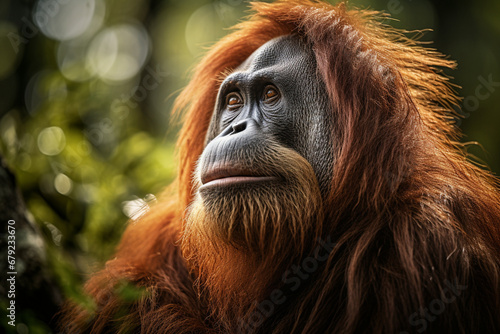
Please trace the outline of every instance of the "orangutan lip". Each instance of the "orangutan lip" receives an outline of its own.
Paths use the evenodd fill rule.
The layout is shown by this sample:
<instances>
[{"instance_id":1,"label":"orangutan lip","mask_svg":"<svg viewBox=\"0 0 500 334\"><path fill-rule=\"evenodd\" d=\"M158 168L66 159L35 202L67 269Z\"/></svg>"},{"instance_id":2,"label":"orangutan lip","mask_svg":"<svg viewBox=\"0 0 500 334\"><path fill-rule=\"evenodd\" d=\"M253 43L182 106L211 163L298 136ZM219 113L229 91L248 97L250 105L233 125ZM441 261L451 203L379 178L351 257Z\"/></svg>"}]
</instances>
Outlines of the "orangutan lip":
<instances>
[{"instance_id":1,"label":"orangutan lip","mask_svg":"<svg viewBox=\"0 0 500 334\"><path fill-rule=\"evenodd\" d=\"M212 180L203 184L199 189L215 186L225 186L237 184L249 183L266 182L275 180L278 178L271 176L232 176L230 177L226 177Z\"/></svg>"},{"instance_id":2,"label":"orangutan lip","mask_svg":"<svg viewBox=\"0 0 500 334\"><path fill-rule=\"evenodd\" d=\"M257 175L253 174L247 170L236 168L215 168L201 177L202 184L202 188L214 186L225 186L234 184L247 183L251 183L271 181L277 179L277 178L273 176L269 176Z\"/></svg>"}]
</instances>

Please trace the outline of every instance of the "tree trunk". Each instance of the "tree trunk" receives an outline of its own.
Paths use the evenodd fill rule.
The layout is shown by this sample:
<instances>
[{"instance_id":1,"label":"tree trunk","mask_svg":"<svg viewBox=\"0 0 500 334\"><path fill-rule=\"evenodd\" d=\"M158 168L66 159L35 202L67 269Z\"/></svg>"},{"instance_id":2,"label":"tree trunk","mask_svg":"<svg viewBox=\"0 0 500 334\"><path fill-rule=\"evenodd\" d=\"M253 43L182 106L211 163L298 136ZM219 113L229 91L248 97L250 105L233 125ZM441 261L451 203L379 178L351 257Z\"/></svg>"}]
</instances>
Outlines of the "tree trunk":
<instances>
[{"instance_id":1,"label":"tree trunk","mask_svg":"<svg viewBox=\"0 0 500 334\"><path fill-rule=\"evenodd\" d=\"M34 325L39 329L54 329L52 318L57 311L62 301L62 296L59 286L51 275L47 263L47 254L44 240L39 229L35 223L31 215L26 208L20 192L16 185L15 177L9 170L1 156L0 157L0 268L2 279L0 290L2 313L8 313L2 316L1 322L7 333L17 333L17 329L11 325L26 326L30 330ZM12 312L13 302L16 310ZM11 315L15 313L15 318Z\"/></svg>"}]
</instances>

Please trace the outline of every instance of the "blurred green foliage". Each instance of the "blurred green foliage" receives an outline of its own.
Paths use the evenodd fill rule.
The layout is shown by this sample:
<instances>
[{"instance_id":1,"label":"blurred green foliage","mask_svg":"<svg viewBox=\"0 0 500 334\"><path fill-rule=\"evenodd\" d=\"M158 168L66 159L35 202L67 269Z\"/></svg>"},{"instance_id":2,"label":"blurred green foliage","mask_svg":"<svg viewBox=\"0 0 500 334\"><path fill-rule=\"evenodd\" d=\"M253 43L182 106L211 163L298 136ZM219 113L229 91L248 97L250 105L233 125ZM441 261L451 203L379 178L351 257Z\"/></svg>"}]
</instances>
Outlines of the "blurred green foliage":
<instances>
[{"instance_id":1,"label":"blurred green foliage","mask_svg":"<svg viewBox=\"0 0 500 334\"><path fill-rule=\"evenodd\" d=\"M27 205L41 228L48 246L49 265L67 297L84 300L79 289L85 277L111 255L129 219L138 217L154 199L149 193L158 194L176 175L174 143L179 125L168 116L176 93L186 84L188 71L208 46L226 33L227 29L246 14L247 0L197 0L193 1L145 0L5 0L0 3L0 151L16 175ZM458 121L470 141L480 141L485 150L473 146L470 151L491 166L494 171L500 171L500 115L499 111L500 99L500 2L493 0L468 1L354 0L350 4L388 12L399 21L390 21L394 26L411 30L432 28L422 39L436 42L432 46L459 62L458 70L448 73L456 78L453 82L463 87L458 93L467 98L461 112L465 118ZM36 316L26 310L18 316L18 322L32 333L47 332L47 325L36 321ZM490 87L484 87L484 80L491 82Z\"/></svg>"}]
</instances>

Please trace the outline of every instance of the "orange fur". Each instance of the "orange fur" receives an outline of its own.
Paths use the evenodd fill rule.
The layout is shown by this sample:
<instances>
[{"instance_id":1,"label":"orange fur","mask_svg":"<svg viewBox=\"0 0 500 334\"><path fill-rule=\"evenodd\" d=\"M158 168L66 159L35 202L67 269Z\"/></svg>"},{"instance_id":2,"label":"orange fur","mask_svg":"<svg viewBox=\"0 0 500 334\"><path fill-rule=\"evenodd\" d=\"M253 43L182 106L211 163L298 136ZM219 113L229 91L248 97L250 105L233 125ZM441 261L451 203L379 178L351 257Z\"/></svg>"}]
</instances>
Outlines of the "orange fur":
<instances>
[{"instance_id":1,"label":"orange fur","mask_svg":"<svg viewBox=\"0 0 500 334\"><path fill-rule=\"evenodd\" d=\"M315 233L336 241L336 245L312 282L306 282L285 311L265 319L267 328L247 326L242 330L269 333L392 333L410 328L408 317L442 294L446 280L469 286L429 327L436 331L475 332L500 330L500 199L498 181L487 172L469 162L457 141L459 131L453 127L451 107L458 102L447 80L440 72L439 67L454 68L454 62L406 37L403 33L383 24L384 15L372 11L349 9L343 4L335 6L312 0L293 0L251 4L256 12L215 45L195 68L192 80L177 99L174 112L184 113L184 123L178 143L180 166L176 183L177 193L160 202L140 221L128 227L114 259L86 284L86 290L96 301L96 310L90 311L78 306L68 306L61 322L64 331L167 333L235 333L256 307L248 304L261 301L278 282L270 283L283 272L283 266L271 267L274 259L295 259L311 251L313 246L304 242L305 252L295 252L275 238L266 260L234 252L225 244L209 245L220 235L198 224L206 215L186 210L193 202L196 189L193 180L196 162L202 152L221 77L240 64L259 47L272 38L291 33L300 35L315 53L319 73L325 83L334 114L332 128L337 144L330 196L318 207L317 224L321 227L314 233L306 233L314 244ZM123 279L147 290L139 300L125 301L115 290ZM223 251L220 262L206 262L218 249ZM260 226L249 217L250 232L259 233ZM184 255L180 249L181 231L189 231L184 236ZM296 222L298 230L306 228L301 220ZM256 268L261 276L247 276Z\"/></svg>"}]
</instances>

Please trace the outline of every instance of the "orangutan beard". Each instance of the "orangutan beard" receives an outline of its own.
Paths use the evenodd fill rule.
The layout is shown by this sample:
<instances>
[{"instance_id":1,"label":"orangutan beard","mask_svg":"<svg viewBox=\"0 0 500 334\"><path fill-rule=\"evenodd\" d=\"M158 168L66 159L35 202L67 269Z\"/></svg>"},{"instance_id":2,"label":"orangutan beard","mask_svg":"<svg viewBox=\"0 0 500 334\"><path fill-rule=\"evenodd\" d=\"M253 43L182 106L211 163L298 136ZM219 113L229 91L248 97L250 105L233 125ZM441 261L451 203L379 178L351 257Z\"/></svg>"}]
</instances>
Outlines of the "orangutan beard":
<instances>
[{"instance_id":1,"label":"orangutan beard","mask_svg":"<svg viewBox=\"0 0 500 334\"><path fill-rule=\"evenodd\" d=\"M201 184L199 163L195 179L196 196L187 213L182 238L182 251L197 278L197 283L201 296L205 295L210 310L217 313L219 318L226 318L229 322L236 317L241 320L251 313L259 300L263 299L272 289L278 286L283 274L291 264L309 253L320 234L323 217L322 199L316 177L310 164L301 155L290 149L275 145L271 145L257 155L261 160L254 164L272 175L279 176L277 182L221 187L200 194L199 188ZM228 309L226 305L232 305L232 309Z\"/></svg>"}]
</instances>

